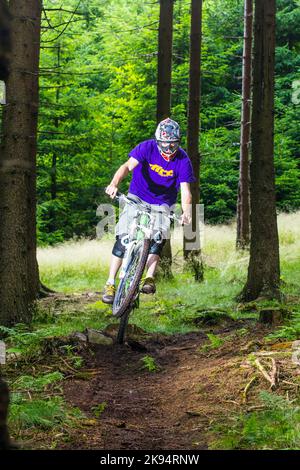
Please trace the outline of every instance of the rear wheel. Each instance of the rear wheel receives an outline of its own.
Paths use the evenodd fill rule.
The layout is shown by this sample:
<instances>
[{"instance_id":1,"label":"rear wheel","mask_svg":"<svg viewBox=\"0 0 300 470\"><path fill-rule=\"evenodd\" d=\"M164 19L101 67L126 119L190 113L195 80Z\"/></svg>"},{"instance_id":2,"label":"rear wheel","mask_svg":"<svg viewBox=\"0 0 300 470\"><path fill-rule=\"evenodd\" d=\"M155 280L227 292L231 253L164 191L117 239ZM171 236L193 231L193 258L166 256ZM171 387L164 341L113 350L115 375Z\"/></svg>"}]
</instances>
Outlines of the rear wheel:
<instances>
[{"instance_id":1,"label":"rear wheel","mask_svg":"<svg viewBox=\"0 0 300 470\"><path fill-rule=\"evenodd\" d=\"M113 305L113 316L121 317L128 312L127 316L128 316L136 296L147 260L150 247L150 239L144 239L137 242L131 253L131 257L127 265L125 274L120 283L116 293Z\"/></svg>"}]
</instances>

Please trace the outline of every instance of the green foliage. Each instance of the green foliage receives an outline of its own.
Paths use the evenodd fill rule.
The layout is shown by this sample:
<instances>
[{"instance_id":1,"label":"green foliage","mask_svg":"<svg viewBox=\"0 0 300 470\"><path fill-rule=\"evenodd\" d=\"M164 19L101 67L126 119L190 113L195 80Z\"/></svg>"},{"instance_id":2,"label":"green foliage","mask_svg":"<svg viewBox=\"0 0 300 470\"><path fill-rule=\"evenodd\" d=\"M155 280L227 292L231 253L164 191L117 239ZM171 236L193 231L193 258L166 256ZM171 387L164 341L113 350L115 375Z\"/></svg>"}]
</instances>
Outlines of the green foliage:
<instances>
[{"instance_id":1,"label":"green foliage","mask_svg":"<svg viewBox=\"0 0 300 470\"><path fill-rule=\"evenodd\" d=\"M11 328L0 326L0 331L5 337L6 342L8 346L7 353L14 353L21 354L22 358L28 358L33 357L40 353L43 349L48 340L52 340L56 337L64 337L76 332L85 330L87 328L98 328L107 324L104 315L99 314L99 311L91 309L83 314L82 310L78 311L71 311L67 309L58 315L55 315L55 319L51 324L39 322L33 322L30 326L23 324L18 324ZM82 358L74 354L72 345L69 345L69 357L72 361L74 367L79 369L82 365ZM68 349L64 346L66 353L68 353Z\"/></svg>"},{"instance_id":2,"label":"green foliage","mask_svg":"<svg viewBox=\"0 0 300 470\"><path fill-rule=\"evenodd\" d=\"M146 369L150 372L158 372L160 368L159 367L156 363L154 358L151 356L147 355L142 358L141 359L141 360L143 364L142 368L145 369Z\"/></svg>"},{"instance_id":3,"label":"green foliage","mask_svg":"<svg viewBox=\"0 0 300 470\"><path fill-rule=\"evenodd\" d=\"M127 157L128 152L138 143L153 136L156 123L157 30L159 15L159 2L145 2L141 0L111 0L100 3L93 0L79 4L78 13L63 34L58 34L65 26L43 31L44 47L41 52L41 105L39 123L38 187L38 238L40 245L59 243L66 239L82 236L94 237L97 222L96 211L98 204L105 201L104 190L114 172ZM228 222L235 216L238 180L241 94L241 67L243 24L243 0L207 0L203 7L201 141L201 199L205 206L205 217L211 223ZM294 0L279 0L277 4L276 97L275 155L278 208L285 211L292 211L300 207L299 156L299 105L292 103L292 83L299 78L299 4ZM183 133L182 146L186 148L190 11L189 3L178 0L174 6L174 24L172 116L180 122ZM64 24L70 19L70 13L59 11L49 11L42 24ZM64 9L72 11L78 6L77 0L65 0ZM51 0L45 0L45 7L53 5ZM121 189L125 191L128 187L128 179Z\"/></svg>"},{"instance_id":4,"label":"green foliage","mask_svg":"<svg viewBox=\"0 0 300 470\"><path fill-rule=\"evenodd\" d=\"M66 404L62 398L58 396L45 399L28 400L16 394L12 394L12 402L10 407L9 424L15 432L19 432L24 429L34 427L41 429L54 429L64 424L73 425L76 421L82 417L82 413L76 408L72 409L68 408Z\"/></svg>"},{"instance_id":5,"label":"green foliage","mask_svg":"<svg viewBox=\"0 0 300 470\"><path fill-rule=\"evenodd\" d=\"M216 335L209 333L208 332L207 336L209 340L209 343L202 346L201 349L202 352L207 352L211 350L216 349L223 345L224 344L224 340Z\"/></svg>"},{"instance_id":6,"label":"green foliage","mask_svg":"<svg viewBox=\"0 0 300 470\"><path fill-rule=\"evenodd\" d=\"M300 338L300 307L299 305L294 308L292 316L290 320L286 321L286 323L267 336L267 340L274 341L274 339L283 339L289 341L296 340Z\"/></svg>"},{"instance_id":7,"label":"green foliage","mask_svg":"<svg viewBox=\"0 0 300 470\"><path fill-rule=\"evenodd\" d=\"M102 402L104 403L101 403L96 406L92 407L92 410L96 418L99 418L103 412L104 412L107 407L107 403L106 402Z\"/></svg>"},{"instance_id":8,"label":"green foliage","mask_svg":"<svg viewBox=\"0 0 300 470\"><path fill-rule=\"evenodd\" d=\"M48 386L60 381L63 380L63 375L59 372L53 372L36 377L28 375L23 375L18 378L13 384L13 390L28 391L33 391L35 392L44 391Z\"/></svg>"},{"instance_id":9,"label":"green foliage","mask_svg":"<svg viewBox=\"0 0 300 470\"><path fill-rule=\"evenodd\" d=\"M264 408L260 411L256 411L246 415L242 414L231 420L230 427L216 428L215 431L224 435L216 441L210 447L214 449L258 449L262 450L271 449L281 450L288 449L300 449L300 409L299 405L283 397L263 391L259 394Z\"/></svg>"}]
</instances>

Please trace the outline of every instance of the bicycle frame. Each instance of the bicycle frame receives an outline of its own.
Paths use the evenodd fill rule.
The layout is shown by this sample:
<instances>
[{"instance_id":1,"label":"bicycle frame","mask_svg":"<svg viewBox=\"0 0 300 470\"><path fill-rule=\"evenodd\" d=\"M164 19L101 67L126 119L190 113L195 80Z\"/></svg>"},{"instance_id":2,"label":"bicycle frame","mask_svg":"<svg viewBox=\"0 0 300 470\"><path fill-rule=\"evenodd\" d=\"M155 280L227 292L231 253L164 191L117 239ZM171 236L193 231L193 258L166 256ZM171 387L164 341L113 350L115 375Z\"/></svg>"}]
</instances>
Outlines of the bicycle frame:
<instances>
[{"instance_id":1,"label":"bicycle frame","mask_svg":"<svg viewBox=\"0 0 300 470\"><path fill-rule=\"evenodd\" d=\"M121 242L125 248L125 253L122 264L120 274L120 280L123 277L128 263L131 258L131 254L136 244L146 238L150 239L153 231L154 221L154 215L150 214L148 210L144 210L138 209L136 214L131 228L129 234L122 238ZM125 197L124 198L125 200L137 206L138 206L138 203L135 203ZM140 218L139 223L138 220L139 216Z\"/></svg>"},{"instance_id":2,"label":"bicycle frame","mask_svg":"<svg viewBox=\"0 0 300 470\"><path fill-rule=\"evenodd\" d=\"M134 218L134 222L130 230L129 234L124 237L121 242L126 249L121 268L120 279L122 279L122 275L132 252L132 248L136 242L141 240L145 238L151 238L153 230L154 222L154 216L149 209L143 209L141 204L128 198L125 194L118 193L116 196L116 199L120 200L121 198L128 204L136 207L141 209L137 209L137 213ZM180 222L180 219L173 214L168 215L170 220L175 220ZM161 238L159 239L155 239L156 243L162 243L163 239ZM140 224L137 223L137 218L141 216ZM141 229L137 233L135 238L135 233L137 229ZM158 234L161 236L161 233L159 230L155 236ZM128 242L125 242L126 238L130 238ZM163 211L155 211L161 213Z\"/></svg>"}]
</instances>

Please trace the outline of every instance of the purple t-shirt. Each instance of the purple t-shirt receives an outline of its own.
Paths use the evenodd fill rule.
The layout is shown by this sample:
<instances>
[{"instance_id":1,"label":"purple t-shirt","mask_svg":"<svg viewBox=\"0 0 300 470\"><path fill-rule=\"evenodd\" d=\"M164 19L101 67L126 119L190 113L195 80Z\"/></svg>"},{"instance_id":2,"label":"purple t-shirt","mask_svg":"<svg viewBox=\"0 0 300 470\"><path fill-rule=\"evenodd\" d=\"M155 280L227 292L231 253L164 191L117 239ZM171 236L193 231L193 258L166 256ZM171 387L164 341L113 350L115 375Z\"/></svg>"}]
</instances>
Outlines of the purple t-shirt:
<instances>
[{"instance_id":1,"label":"purple t-shirt","mask_svg":"<svg viewBox=\"0 0 300 470\"><path fill-rule=\"evenodd\" d=\"M129 192L137 196L149 204L164 205L172 206L176 202L178 191L182 182L190 183L195 181L191 162L185 151L180 147L175 156L171 161L167 162L160 154L155 139L142 142L138 145L129 153L129 157L132 157L141 163L133 170L133 175L129 190Z\"/></svg>"}]
</instances>

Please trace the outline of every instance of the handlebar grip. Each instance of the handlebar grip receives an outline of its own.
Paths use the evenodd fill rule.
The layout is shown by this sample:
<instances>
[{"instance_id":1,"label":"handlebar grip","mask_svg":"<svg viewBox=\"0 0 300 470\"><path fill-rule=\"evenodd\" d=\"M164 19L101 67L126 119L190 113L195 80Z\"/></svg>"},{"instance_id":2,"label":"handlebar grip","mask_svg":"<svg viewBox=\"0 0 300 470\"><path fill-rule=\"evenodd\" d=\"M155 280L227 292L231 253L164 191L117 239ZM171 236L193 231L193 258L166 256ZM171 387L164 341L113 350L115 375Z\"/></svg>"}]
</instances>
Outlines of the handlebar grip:
<instances>
[{"instance_id":1,"label":"handlebar grip","mask_svg":"<svg viewBox=\"0 0 300 470\"><path fill-rule=\"evenodd\" d=\"M116 194L115 198L118 199L119 199L124 195L122 193L118 191ZM105 193L107 196L106 189L107 189L106 187L104 191Z\"/></svg>"}]
</instances>

